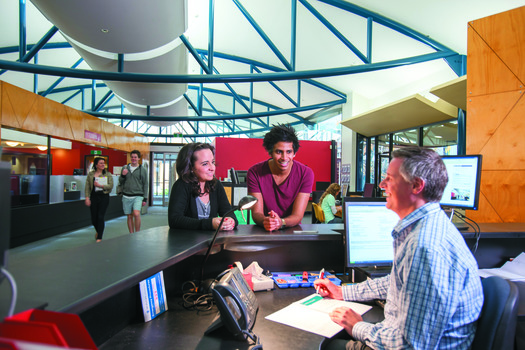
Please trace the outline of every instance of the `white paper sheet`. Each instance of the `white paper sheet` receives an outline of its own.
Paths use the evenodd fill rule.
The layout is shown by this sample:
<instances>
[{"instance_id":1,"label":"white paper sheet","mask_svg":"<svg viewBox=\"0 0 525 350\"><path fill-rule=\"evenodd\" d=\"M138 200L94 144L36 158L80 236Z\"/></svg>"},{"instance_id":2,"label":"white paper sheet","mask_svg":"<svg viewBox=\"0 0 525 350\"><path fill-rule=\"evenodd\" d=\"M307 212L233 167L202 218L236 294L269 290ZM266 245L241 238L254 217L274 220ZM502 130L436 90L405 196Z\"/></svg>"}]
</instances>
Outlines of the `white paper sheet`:
<instances>
[{"instance_id":1,"label":"white paper sheet","mask_svg":"<svg viewBox=\"0 0 525 350\"><path fill-rule=\"evenodd\" d=\"M371 306L357 303L324 298L317 294L312 294L266 317L266 319L300 329L326 337L332 337L343 329L343 328L330 319L329 314L332 310L338 307L348 307L361 315L371 309Z\"/></svg>"},{"instance_id":2,"label":"white paper sheet","mask_svg":"<svg viewBox=\"0 0 525 350\"><path fill-rule=\"evenodd\" d=\"M481 269L478 270L479 275L484 278L492 276L498 276L502 278L514 281L525 280L525 253L522 252L520 255L511 261L506 262L501 268Z\"/></svg>"}]
</instances>

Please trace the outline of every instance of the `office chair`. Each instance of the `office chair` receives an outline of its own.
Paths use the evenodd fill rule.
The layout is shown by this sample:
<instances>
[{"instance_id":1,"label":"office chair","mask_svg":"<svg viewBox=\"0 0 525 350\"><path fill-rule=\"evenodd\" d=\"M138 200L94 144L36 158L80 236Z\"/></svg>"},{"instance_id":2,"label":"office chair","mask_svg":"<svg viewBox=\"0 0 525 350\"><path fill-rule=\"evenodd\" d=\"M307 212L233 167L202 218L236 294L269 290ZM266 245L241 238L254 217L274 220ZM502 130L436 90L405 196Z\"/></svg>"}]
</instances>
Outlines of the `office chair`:
<instances>
[{"instance_id":1,"label":"office chair","mask_svg":"<svg viewBox=\"0 0 525 350\"><path fill-rule=\"evenodd\" d=\"M506 349L513 349L515 341L515 334L517 323L518 297L518 288L513 282L505 280L499 277L493 276L482 280L484 299L482 310L479 318L476 332L472 348L473 350Z\"/></svg>"},{"instance_id":2,"label":"office chair","mask_svg":"<svg viewBox=\"0 0 525 350\"><path fill-rule=\"evenodd\" d=\"M482 310L478 322L475 336L472 346L472 350L503 350L514 349L515 339L515 334L517 323L518 299L518 288L513 282L505 280L499 277L493 276L482 280L484 299ZM347 340L336 337L332 338L325 338L320 342L319 350L345 349L344 345Z\"/></svg>"},{"instance_id":3,"label":"office chair","mask_svg":"<svg viewBox=\"0 0 525 350\"><path fill-rule=\"evenodd\" d=\"M312 203L312 205L316 219L316 223L323 223L325 222L325 218L324 213L320 206L316 203Z\"/></svg>"}]
</instances>

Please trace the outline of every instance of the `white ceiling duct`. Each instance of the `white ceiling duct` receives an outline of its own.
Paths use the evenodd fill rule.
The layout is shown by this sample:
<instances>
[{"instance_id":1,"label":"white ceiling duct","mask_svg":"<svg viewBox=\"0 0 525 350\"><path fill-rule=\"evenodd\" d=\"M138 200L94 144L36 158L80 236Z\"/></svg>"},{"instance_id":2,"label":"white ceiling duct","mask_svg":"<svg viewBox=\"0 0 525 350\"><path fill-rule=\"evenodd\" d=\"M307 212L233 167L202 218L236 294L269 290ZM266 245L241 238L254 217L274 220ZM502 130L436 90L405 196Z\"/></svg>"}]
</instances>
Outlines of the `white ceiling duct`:
<instances>
[{"instance_id":1,"label":"white ceiling duct","mask_svg":"<svg viewBox=\"0 0 525 350\"><path fill-rule=\"evenodd\" d=\"M72 46L93 70L118 72L118 54L124 54L123 72L173 75L174 74L187 74L187 51L178 37L187 30L187 5L185 0L158 0L154 1L134 0L94 0L90 1L74 0L58 0L52 1L32 0L35 6L57 27ZM106 81L106 84L129 110L134 114L146 115L148 105L151 116L176 116L187 115L187 103L183 96L187 89L187 84L158 84ZM168 125L174 122L150 122L155 125Z\"/></svg>"}]
</instances>

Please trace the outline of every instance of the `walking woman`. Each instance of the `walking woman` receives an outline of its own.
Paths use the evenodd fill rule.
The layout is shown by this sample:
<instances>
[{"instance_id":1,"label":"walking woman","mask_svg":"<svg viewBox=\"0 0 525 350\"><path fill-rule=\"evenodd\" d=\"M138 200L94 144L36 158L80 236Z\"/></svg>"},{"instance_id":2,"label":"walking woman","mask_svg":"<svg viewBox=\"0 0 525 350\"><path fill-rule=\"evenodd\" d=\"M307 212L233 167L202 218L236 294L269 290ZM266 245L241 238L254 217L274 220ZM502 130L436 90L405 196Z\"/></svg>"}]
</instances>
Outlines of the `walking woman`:
<instances>
[{"instance_id":1,"label":"walking woman","mask_svg":"<svg viewBox=\"0 0 525 350\"><path fill-rule=\"evenodd\" d=\"M93 164L93 168L87 176L85 187L85 202L86 206L90 207L92 223L96 231L95 242L101 242L105 226L105 222L104 217L109 204L109 194L113 187L113 178L111 173L105 169L105 162L104 158L96 157Z\"/></svg>"}]
</instances>

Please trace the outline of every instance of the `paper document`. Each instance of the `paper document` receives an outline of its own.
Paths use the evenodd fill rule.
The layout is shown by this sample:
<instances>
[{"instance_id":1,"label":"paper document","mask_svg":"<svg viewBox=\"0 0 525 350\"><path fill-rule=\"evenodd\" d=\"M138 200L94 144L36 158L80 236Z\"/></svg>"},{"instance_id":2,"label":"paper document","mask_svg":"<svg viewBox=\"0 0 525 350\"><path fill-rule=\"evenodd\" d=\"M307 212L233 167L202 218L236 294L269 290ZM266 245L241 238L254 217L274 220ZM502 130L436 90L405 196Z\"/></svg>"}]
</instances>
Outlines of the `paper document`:
<instances>
[{"instance_id":1,"label":"paper document","mask_svg":"<svg viewBox=\"0 0 525 350\"><path fill-rule=\"evenodd\" d=\"M371 309L371 306L358 303L324 298L317 294L313 294L290 305L266 317L266 319L300 329L326 337L332 337L344 328L331 320L329 314L332 310L338 307L347 307L352 309L357 313L361 315Z\"/></svg>"},{"instance_id":2,"label":"paper document","mask_svg":"<svg viewBox=\"0 0 525 350\"><path fill-rule=\"evenodd\" d=\"M99 184L104 186L107 185L108 181L107 183L107 178L105 177L95 177L95 181Z\"/></svg>"},{"instance_id":3,"label":"paper document","mask_svg":"<svg viewBox=\"0 0 525 350\"><path fill-rule=\"evenodd\" d=\"M519 256L511 261L506 262L501 268L479 269L478 272L480 276L484 278L492 276L496 276L513 281L525 280L525 253L522 252Z\"/></svg>"}]
</instances>

